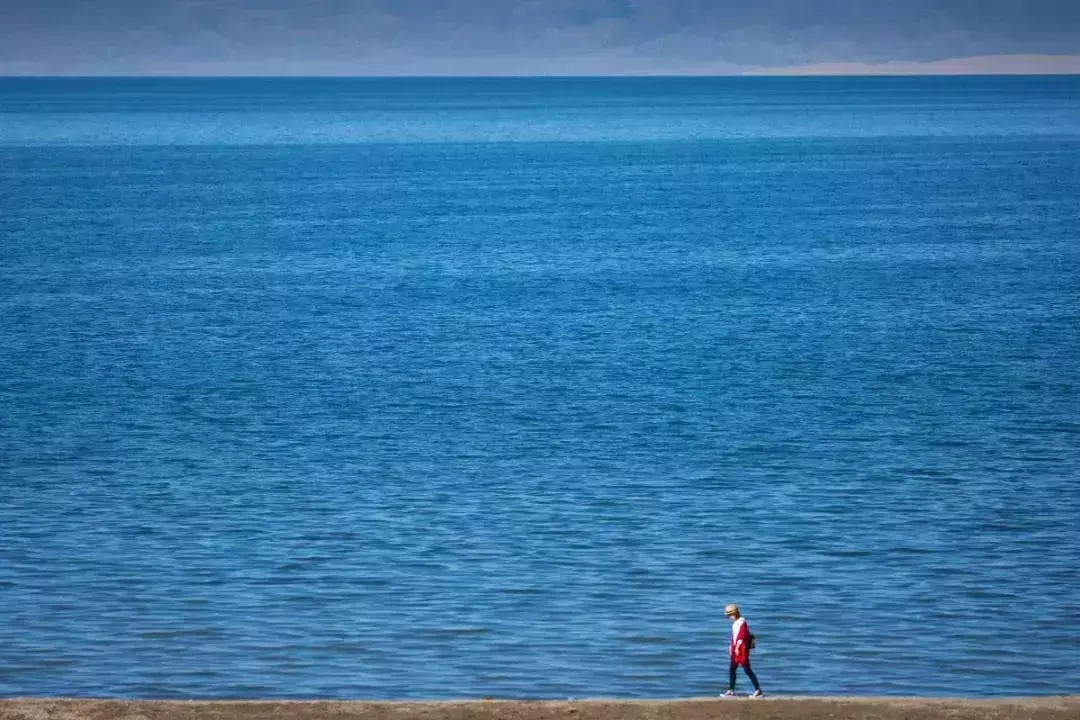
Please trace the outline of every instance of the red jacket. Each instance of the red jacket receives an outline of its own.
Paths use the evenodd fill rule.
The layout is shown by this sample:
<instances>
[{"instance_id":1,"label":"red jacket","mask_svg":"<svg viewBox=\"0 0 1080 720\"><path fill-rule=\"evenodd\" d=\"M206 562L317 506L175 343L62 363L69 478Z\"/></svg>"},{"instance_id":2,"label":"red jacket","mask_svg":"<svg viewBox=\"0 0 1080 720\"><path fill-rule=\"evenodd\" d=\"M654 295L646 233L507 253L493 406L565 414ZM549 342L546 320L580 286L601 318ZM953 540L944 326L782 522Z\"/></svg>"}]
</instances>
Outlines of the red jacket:
<instances>
[{"instance_id":1,"label":"red jacket","mask_svg":"<svg viewBox=\"0 0 1080 720\"><path fill-rule=\"evenodd\" d=\"M743 618L737 633L733 632L729 645L729 654L732 661L741 665L749 662L750 652L750 631L748 623Z\"/></svg>"}]
</instances>

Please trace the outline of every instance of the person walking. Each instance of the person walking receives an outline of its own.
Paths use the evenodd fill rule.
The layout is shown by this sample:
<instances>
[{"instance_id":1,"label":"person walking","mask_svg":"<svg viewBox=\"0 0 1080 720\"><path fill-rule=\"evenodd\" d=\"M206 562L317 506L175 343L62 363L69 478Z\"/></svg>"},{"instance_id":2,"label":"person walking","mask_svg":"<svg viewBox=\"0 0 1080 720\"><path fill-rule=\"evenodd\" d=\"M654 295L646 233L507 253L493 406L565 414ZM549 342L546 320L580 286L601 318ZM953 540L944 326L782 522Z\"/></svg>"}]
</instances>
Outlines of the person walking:
<instances>
[{"instance_id":1,"label":"person walking","mask_svg":"<svg viewBox=\"0 0 1080 720\"><path fill-rule=\"evenodd\" d=\"M725 694L729 696L735 696L736 672L740 665L751 681L755 689L752 697L762 697L763 693L758 680L751 667L750 658L750 652L753 645L753 637L746 619L742 617L738 606L734 604L725 605L724 615L732 622L732 633L729 645L729 688Z\"/></svg>"}]
</instances>

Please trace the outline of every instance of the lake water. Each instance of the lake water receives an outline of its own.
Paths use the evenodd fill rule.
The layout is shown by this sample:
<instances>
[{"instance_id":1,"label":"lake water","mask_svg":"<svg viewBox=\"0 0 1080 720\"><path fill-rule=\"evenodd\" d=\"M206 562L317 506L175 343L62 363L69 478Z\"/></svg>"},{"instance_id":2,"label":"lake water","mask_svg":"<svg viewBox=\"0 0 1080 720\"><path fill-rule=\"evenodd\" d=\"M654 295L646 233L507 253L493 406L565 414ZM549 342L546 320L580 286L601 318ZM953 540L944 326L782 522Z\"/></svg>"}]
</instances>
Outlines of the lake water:
<instances>
[{"instance_id":1,"label":"lake water","mask_svg":"<svg viewBox=\"0 0 1080 720\"><path fill-rule=\"evenodd\" d=\"M726 686L726 602L740 602L759 640L754 665L768 693L1033 695L1080 692L1080 77L1069 78L353 80L0 80L0 695L101 695L131 697L657 697L716 694Z\"/></svg>"}]
</instances>

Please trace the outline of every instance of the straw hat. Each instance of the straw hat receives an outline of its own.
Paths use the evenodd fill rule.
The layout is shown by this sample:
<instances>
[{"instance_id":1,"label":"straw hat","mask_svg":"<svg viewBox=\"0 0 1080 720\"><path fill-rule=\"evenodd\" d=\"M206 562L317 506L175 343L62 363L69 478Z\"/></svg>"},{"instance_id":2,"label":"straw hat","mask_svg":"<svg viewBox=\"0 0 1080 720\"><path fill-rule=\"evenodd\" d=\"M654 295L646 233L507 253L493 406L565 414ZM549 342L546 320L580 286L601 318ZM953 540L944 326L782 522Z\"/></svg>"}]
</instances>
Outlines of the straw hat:
<instances>
[{"instance_id":1,"label":"straw hat","mask_svg":"<svg viewBox=\"0 0 1080 720\"><path fill-rule=\"evenodd\" d=\"M730 616L740 614L739 607L735 604L727 604L724 609L724 616Z\"/></svg>"}]
</instances>

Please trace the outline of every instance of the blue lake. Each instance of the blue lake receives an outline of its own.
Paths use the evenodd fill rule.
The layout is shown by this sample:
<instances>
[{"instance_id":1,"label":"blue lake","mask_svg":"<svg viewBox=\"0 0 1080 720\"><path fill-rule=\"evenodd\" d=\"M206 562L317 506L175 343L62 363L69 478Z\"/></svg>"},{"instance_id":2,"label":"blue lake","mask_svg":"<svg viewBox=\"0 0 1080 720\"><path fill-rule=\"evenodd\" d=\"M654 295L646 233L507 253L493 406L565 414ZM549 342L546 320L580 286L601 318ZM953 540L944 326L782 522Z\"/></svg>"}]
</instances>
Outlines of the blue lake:
<instances>
[{"instance_id":1,"label":"blue lake","mask_svg":"<svg viewBox=\"0 0 1080 720\"><path fill-rule=\"evenodd\" d=\"M767 692L993 696L1077 693L1080 673L1080 78L727 79L75 80L0 79L0 694L147 697L657 697L718 694L726 685L726 602L740 602L759 640L753 664Z\"/></svg>"}]
</instances>

